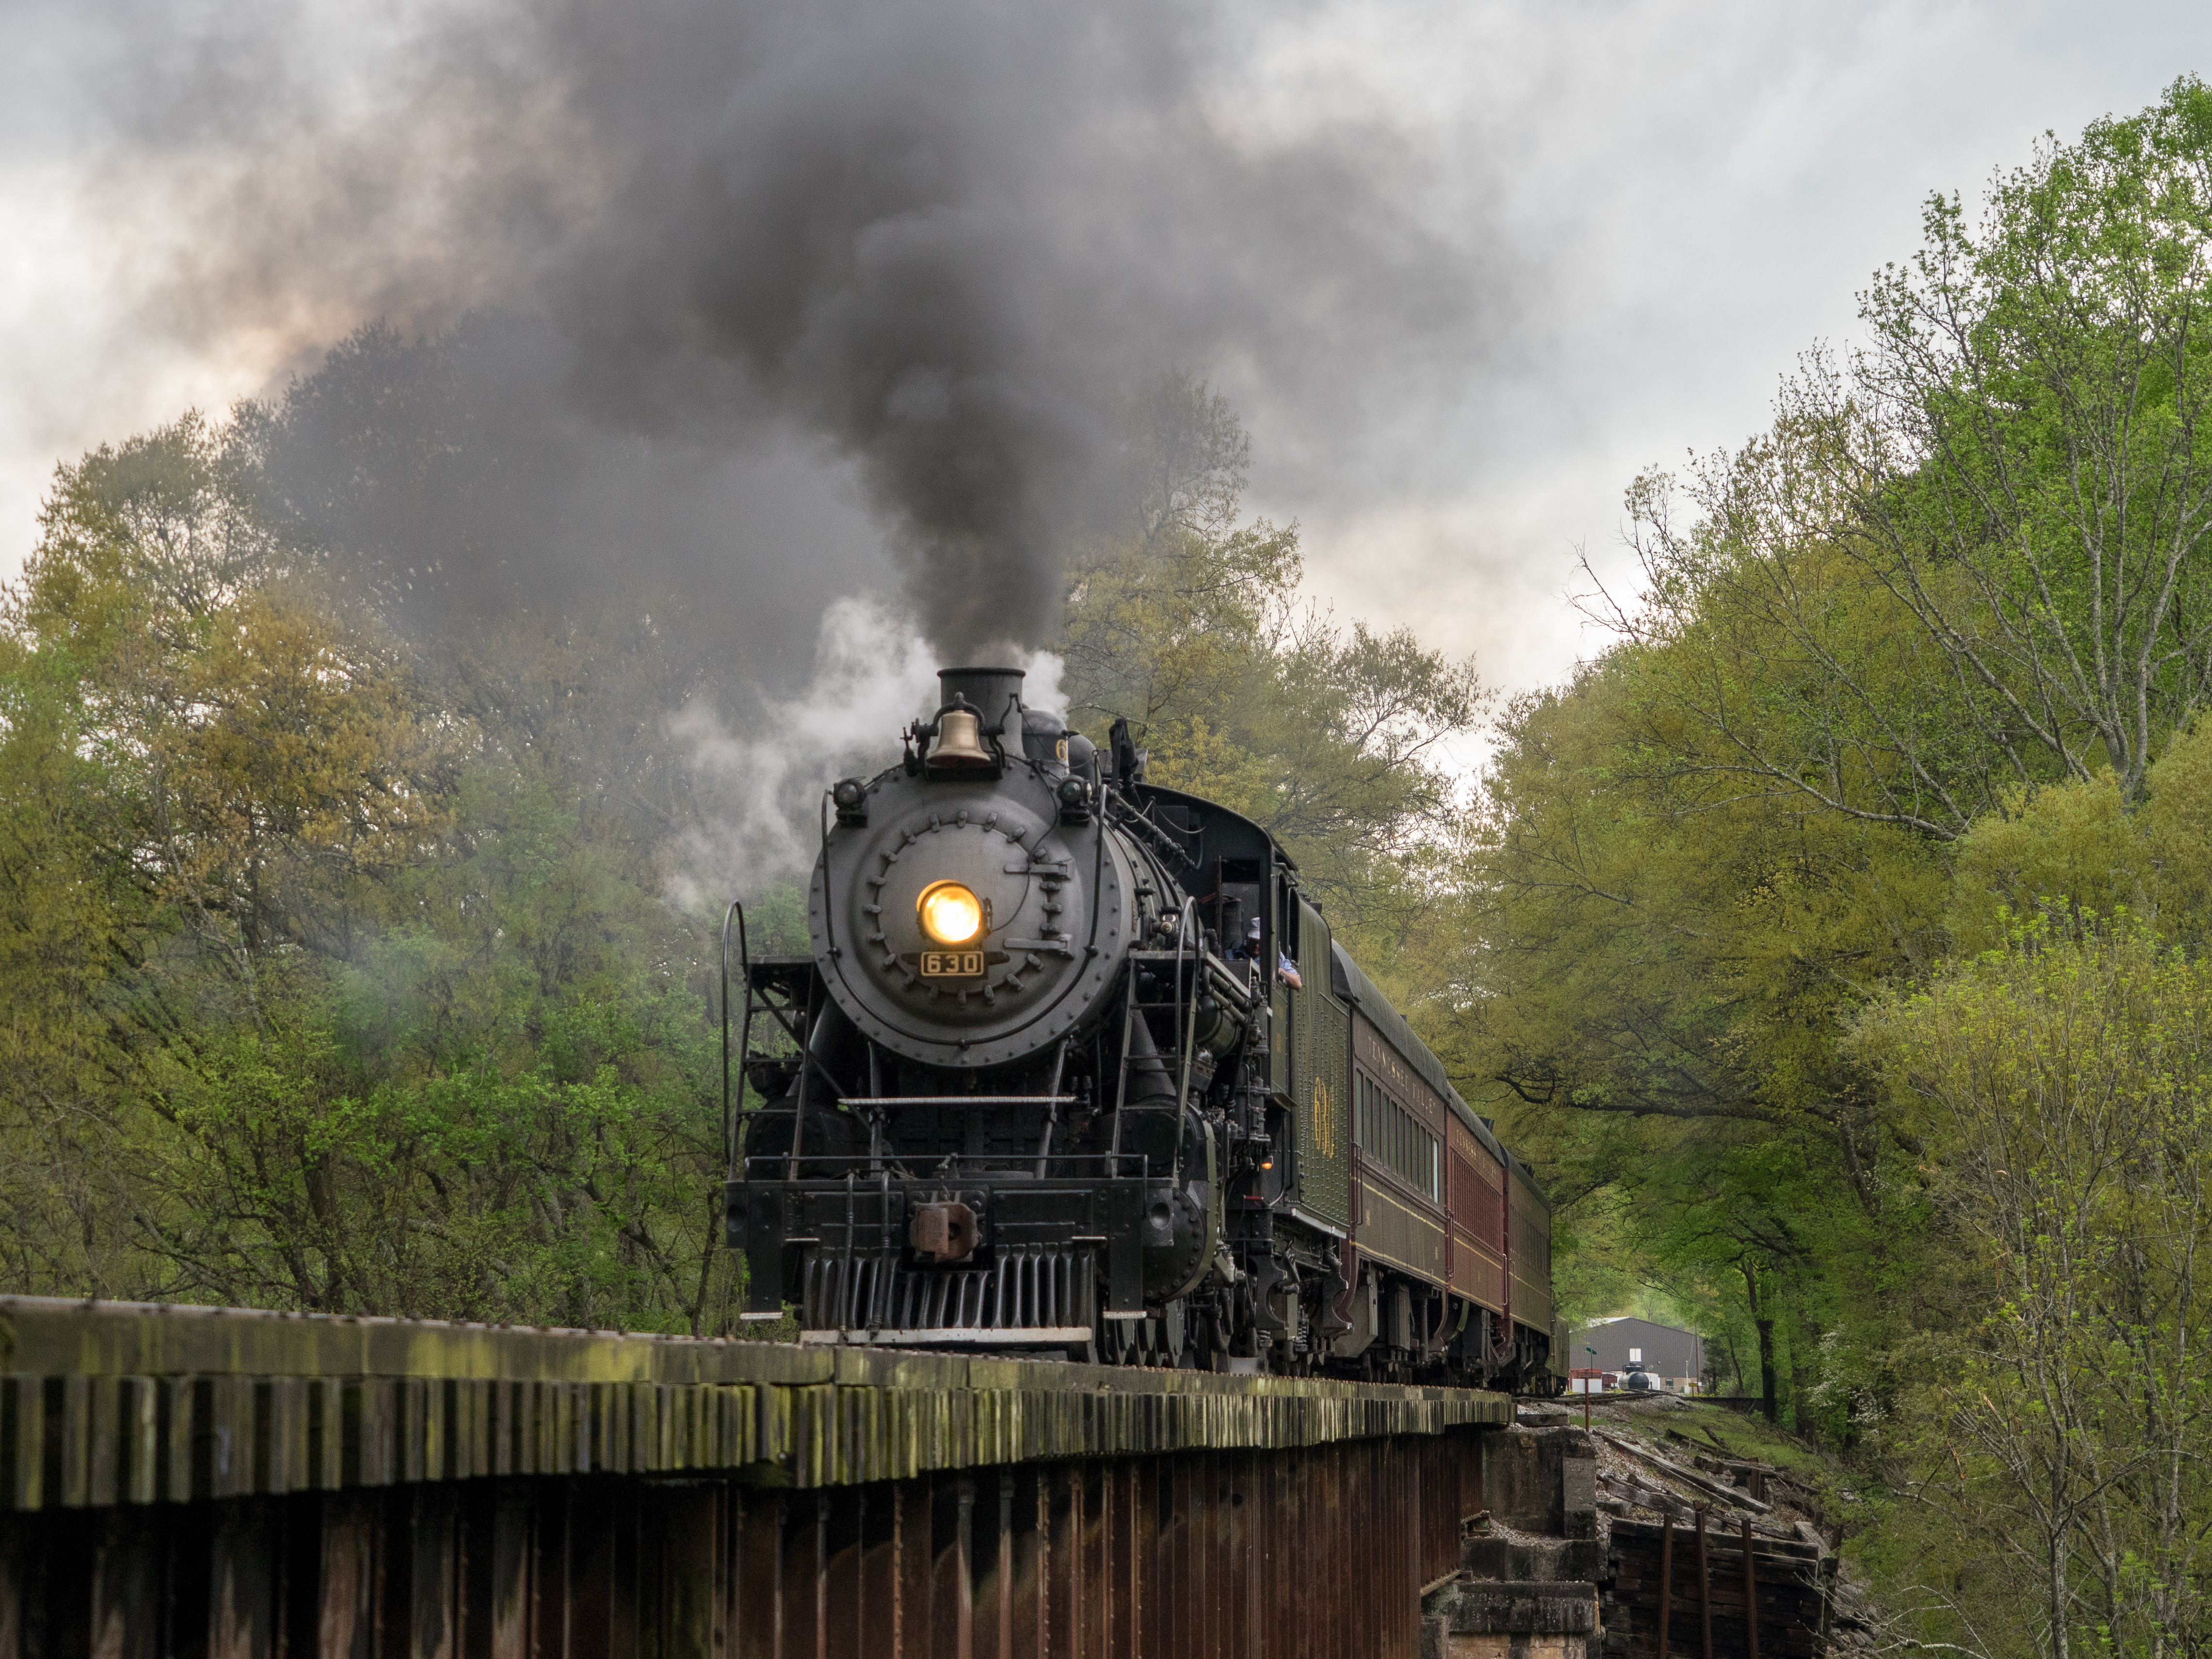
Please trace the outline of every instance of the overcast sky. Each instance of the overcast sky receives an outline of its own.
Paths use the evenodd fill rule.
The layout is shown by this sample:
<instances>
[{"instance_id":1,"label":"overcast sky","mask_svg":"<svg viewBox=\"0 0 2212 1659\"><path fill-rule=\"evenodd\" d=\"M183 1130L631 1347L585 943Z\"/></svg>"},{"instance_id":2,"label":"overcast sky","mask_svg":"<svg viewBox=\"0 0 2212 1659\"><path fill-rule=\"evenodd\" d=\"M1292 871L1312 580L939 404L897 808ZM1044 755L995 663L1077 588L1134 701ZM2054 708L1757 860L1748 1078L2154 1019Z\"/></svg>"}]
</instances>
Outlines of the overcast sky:
<instances>
[{"instance_id":1,"label":"overcast sky","mask_svg":"<svg viewBox=\"0 0 2212 1659\"><path fill-rule=\"evenodd\" d=\"M1344 616L1413 627L1430 644L1476 653L1490 681L1511 689L1557 679L1595 645L1565 603L1577 547L1618 569L1620 489L1639 465L1741 441L1762 423L1777 380L1809 343L1850 337L1857 290L1878 264L1910 255L1928 191L1980 191L1994 169L2022 162L2045 129L2069 137L2095 115L2139 110L2178 76L2205 68L2206 13L2184 3L1856 5L1742 0L1635 0L1618 5L1346 4L1254 9L1217 95L1223 121L1262 133L1334 111L1389 121L1440 219L1479 204L1497 252L1468 278L1504 285L1516 325L1479 361L1446 364L1453 396L1395 422L1371 409L1338 448L1309 411L1273 418L1265 364L1202 364L1244 407L1255 441L1255 506L1304 525L1311 589ZM165 159L122 137L100 70L135 26L130 8L0 0L9 47L0 73L0 566L17 562L33 539L36 504L56 460L173 416L269 390L359 320L357 296L288 289L276 270L246 307L149 306L147 270L173 270L180 228L164 210ZM374 96L378 41L401 38L408 6L329 8L327 94L334 107ZM252 97L251 64L240 67L234 95Z\"/></svg>"}]
</instances>

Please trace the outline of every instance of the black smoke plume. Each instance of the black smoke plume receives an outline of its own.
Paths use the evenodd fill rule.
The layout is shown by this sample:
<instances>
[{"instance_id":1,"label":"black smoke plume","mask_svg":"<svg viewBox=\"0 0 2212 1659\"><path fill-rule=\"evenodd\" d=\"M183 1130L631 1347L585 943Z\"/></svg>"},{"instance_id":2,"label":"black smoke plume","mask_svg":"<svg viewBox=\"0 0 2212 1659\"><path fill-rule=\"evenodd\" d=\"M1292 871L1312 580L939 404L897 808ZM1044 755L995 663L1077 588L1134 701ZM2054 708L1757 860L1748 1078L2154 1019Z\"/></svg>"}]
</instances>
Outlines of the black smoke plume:
<instances>
[{"instance_id":1,"label":"black smoke plume","mask_svg":"<svg viewBox=\"0 0 2212 1659\"><path fill-rule=\"evenodd\" d=\"M258 310L313 324L352 307L390 320L296 385L271 417L270 466L291 510L334 539L375 546L382 577L453 617L613 591L674 589L774 647L796 612L865 580L872 566L834 481L842 465L882 532L915 625L950 659L1047 640L1071 541L1114 529L1127 510L1119 414L1170 369L1205 374L1237 393L1267 442L1339 428L1348 467L1367 416L1464 383L1509 318L1508 276L1477 223L1445 234L1419 204L1431 174L1380 123L1287 117L1237 92L1236 70L1274 24L1225 2L653 0L632 7L484 2L435 11L392 57L381 94L328 112L329 40L292 12L223 12L222 36L158 8L106 70L130 139L117 165L160 146L207 159L182 178L196 234L163 297L168 325L202 328ZM798 568L780 608L744 597L775 565ZM774 450L791 476L732 471L731 457ZM766 536L749 526L765 507L803 498Z\"/></svg>"}]
</instances>

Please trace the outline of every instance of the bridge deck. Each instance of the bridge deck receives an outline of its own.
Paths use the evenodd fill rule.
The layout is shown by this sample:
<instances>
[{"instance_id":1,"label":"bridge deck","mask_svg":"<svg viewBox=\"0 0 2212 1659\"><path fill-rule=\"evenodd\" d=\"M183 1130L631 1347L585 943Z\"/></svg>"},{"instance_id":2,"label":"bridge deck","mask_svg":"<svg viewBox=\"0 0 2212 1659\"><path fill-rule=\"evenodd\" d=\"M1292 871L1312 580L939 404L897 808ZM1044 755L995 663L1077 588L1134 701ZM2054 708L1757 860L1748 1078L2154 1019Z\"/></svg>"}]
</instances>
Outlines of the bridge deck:
<instances>
[{"instance_id":1,"label":"bridge deck","mask_svg":"<svg viewBox=\"0 0 2212 1659\"><path fill-rule=\"evenodd\" d=\"M1142 1370L996 1358L922 1355L753 1342L154 1305L0 1297L0 1512L173 1503L522 1475L665 1475L708 1471L764 1487L830 1488L1000 1464L1305 1448L1510 1423L1510 1401L1480 1391Z\"/></svg>"}]
</instances>

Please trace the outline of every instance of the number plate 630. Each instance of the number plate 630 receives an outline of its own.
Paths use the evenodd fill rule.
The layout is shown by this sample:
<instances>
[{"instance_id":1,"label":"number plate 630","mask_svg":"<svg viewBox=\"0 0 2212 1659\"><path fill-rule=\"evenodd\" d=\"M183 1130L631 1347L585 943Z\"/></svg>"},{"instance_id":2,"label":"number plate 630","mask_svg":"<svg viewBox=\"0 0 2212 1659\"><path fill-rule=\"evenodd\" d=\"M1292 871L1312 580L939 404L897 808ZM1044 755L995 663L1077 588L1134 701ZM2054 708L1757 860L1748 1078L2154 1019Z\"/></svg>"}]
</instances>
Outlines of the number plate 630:
<instances>
[{"instance_id":1,"label":"number plate 630","mask_svg":"<svg viewBox=\"0 0 2212 1659\"><path fill-rule=\"evenodd\" d=\"M985 973L985 955L981 951L924 951L920 954L920 972L922 977L980 977Z\"/></svg>"}]
</instances>

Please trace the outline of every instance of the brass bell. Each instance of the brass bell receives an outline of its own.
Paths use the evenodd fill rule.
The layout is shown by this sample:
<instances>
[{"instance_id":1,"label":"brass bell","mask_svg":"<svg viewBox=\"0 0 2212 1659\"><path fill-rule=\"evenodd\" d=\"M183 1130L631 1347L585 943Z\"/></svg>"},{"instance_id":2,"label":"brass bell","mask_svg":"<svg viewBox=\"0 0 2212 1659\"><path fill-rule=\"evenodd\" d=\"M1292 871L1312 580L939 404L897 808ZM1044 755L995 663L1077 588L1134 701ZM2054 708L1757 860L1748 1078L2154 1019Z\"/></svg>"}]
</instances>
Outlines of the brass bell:
<instances>
[{"instance_id":1,"label":"brass bell","mask_svg":"<svg viewBox=\"0 0 2212 1659\"><path fill-rule=\"evenodd\" d=\"M939 717L938 742L927 760L930 768L953 770L989 769L996 764L994 757L980 741L980 720L976 712L962 702L946 709Z\"/></svg>"}]
</instances>

